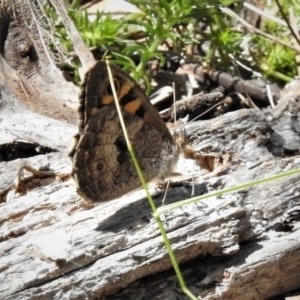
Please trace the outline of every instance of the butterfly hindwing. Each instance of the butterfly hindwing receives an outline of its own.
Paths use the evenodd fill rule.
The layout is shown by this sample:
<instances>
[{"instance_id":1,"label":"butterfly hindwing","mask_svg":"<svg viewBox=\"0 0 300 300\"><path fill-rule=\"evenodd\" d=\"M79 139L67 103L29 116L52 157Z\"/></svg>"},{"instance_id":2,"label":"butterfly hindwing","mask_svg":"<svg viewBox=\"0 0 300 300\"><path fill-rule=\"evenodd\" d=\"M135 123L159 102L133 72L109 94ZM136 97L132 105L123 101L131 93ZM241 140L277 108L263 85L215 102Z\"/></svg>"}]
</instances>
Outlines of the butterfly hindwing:
<instances>
[{"instance_id":1,"label":"butterfly hindwing","mask_svg":"<svg viewBox=\"0 0 300 300\"><path fill-rule=\"evenodd\" d=\"M73 161L74 165L73 174L77 183L79 192L85 199L93 201L107 201L121 196L141 185L127 148L112 94L106 64L102 62L97 62L94 67L87 72L82 88L81 96L79 131L78 143L75 147ZM144 175L147 180L167 171L171 166L176 155L177 149L168 130L159 115L142 90L131 77L115 65L111 65L114 81L128 134L139 163Z\"/></svg>"}]
</instances>

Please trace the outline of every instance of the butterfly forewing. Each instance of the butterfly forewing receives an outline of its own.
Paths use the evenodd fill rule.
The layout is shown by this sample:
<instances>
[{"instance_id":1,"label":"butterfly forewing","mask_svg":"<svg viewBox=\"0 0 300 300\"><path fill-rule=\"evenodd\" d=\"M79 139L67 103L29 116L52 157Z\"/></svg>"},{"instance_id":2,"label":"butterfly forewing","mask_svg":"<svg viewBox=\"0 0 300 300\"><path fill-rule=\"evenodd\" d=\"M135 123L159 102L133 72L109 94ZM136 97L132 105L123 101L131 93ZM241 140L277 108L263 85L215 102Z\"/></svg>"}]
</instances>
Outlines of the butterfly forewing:
<instances>
[{"instance_id":1,"label":"butterfly forewing","mask_svg":"<svg viewBox=\"0 0 300 300\"><path fill-rule=\"evenodd\" d=\"M81 97L81 103L79 111L80 122L79 135L73 158L74 167L73 174L78 186L78 191L85 199L93 201L107 201L121 196L141 185L127 148L112 94L106 64L98 61L92 69L87 72L82 88ZM178 152L169 132L156 110L151 104L142 90L131 77L118 67L111 65L114 81L117 91L119 103L123 110L123 116L129 137L144 175L147 180L167 171L171 166Z\"/></svg>"}]
</instances>

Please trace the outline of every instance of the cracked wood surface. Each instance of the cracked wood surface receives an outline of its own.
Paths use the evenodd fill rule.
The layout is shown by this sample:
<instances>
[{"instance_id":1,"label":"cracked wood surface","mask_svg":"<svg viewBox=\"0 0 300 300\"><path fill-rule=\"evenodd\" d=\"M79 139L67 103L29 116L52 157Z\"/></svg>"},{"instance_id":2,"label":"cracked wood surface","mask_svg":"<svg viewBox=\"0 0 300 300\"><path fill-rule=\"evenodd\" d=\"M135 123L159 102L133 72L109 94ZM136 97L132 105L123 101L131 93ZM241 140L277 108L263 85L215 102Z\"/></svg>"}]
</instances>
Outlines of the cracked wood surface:
<instances>
[{"instance_id":1,"label":"cracked wood surface","mask_svg":"<svg viewBox=\"0 0 300 300\"><path fill-rule=\"evenodd\" d=\"M9 200L0 206L1 226L1 289L2 299L79 299L83 297L89 299L134 299L135 295L156 296L162 299L187 299L179 291L173 272L158 276L144 277L170 268L170 262L147 202L142 191L133 192L119 199L94 206L86 205L76 194L74 182L67 177L62 181L53 178L32 180L24 187L25 195L8 195ZM285 178L237 192L207 199L197 205L191 204L165 214L163 220L178 261L182 263L194 260L198 263L184 266L187 281L192 290L206 299L264 299L299 287L299 223L294 223L295 227L292 232L277 232L270 226L275 223L282 223L286 210L299 206L299 175ZM188 153L201 163L203 158L213 160L213 170L208 172L194 164L192 172L197 179L195 195L197 195L300 167L300 156L274 157L268 148L272 131L271 124L265 118L268 114L254 110L242 110L212 120L192 123L186 129ZM71 164L64 153L58 152L26 159L29 164L38 167L50 163L51 169L66 172L71 169ZM166 204L188 198L191 192L191 183L187 181L183 186L169 190ZM1 183L8 175L12 178L21 160L1 163ZM140 283L126 289L123 294L110 296L138 279ZM160 206L162 195L156 188L151 189L157 194L156 203ZM179 169L193 161L182 158ZM163 285L162 276L168 277L168 285Z\"/></svg>"},{"instance_id":2,"label":"cracked wood surface","mask_svg":"<svg viewBox=\"0 0 300 300\"><path fill-rule=\"evenodd\" d=\"M67 176L38 179L25 172L25 179L20 191L11 191L6 195L1 195L0 214L0 299L188 299L181 292L147 201L142 191L135 191L115 200L93 206L82 201L75 191L75 183ZM197 204L191 204L164 214L163 221L176 256L182 267L184 277L193 293L205 299L265 299L299 288L300 237L299 222L295 221L293 231L289 230L286 213L290 210L299 211L299 174L232 193L207 199ZM275 110L260 111L253 109L236 111L208 121L193 122L185 127L185 142L183 150L188 159L181 157L177 169L184 181L181 186L169 190L165 203L169 204L190 197L192 188L191 177L195 178L195 195L200 195L300 167L299 143L299 98L295 93L278 105ZM9 64L2 55L0 73L1 108L0 113L0 146L5 146L19 139L49 147L59 151L24 159L0 162L0 190L4 189L13 182L20 166L27 164L38 169L49 164L50 169L62 174L70 173L72 166L67 154L72 144L72 137L76 132L76 126L59 119L50 109L49 114L33 108L24 102L23 95L16 87L32 85L36 91L31 99L39 99L37 95L50 99L43 86L38 85L24 74ZM67 92L63 80L47 81L47 89L65 97L53 101L77 100L77 89L70 84ZM161 205L162 193L156 186L150 189L155 196L156 205ZM36 75L41 76L38 66Z\"/></svg>"}]
</instances>

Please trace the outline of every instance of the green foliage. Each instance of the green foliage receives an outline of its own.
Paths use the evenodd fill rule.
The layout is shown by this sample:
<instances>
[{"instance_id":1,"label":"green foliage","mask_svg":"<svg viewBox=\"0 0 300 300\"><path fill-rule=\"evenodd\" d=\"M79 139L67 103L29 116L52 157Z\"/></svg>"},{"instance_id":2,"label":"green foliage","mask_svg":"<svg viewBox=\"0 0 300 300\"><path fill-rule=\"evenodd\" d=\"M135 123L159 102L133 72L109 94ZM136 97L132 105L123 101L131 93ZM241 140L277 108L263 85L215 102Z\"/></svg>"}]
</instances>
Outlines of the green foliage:
<instances>
[{"instance_id":1,"label":"green foliage","mask_svg":"<svg viewBox=\"0 0 300 300\"><path fill-rule=\"evenodd\" d=\"M113 61L123 65L138 80L142 78L147 81L145 70L148 62L154 58L159 59L161 64L165 64L165 56L168 50L163 50L159 47L165 43L171 45L169 49L174 55L185 56L187 47L192 45L194 50L208 43L208 50L204 58L197 50L189 58L196 62L205 61L211 68L233 70L229 54L233 55L236 59L240 59L256 71L261 72L265 78L282 81L287 81L296 74L295 51L280 45L274 45L274 42L253 33L246 32L242 27L235 28L236 21L223 13L218 7L227 6L238 13L242 7L241 1L233 0L213 0L209 1L197 0L155 0L151 1L133 0L129 1L138 7L140 12L121 19L114 19L110 16L97 13L94 20L90 22L86 12L77 8L79 0L74 0L69 11L70 15L88 47L100 50L111 57ZM265 18L261 30L288 43L291 37L287 28ZM57 34L67 51L71 51L72 47L65 30L61 24L57 24ZM291 5L295 5L295 11L299 10L294 0L281 3L285 12ZM200 24L206 24L205 29L201 28ZM246 52L244 45L251 50ZM53 11L50 15L55 18ZM277 13L277 17L282 17ZM275 1L272 5L276 5Z\"/></svg>"},{"instance_id":2,"label":"green foliage","mask_svg":"<svg viewBox=\"0 0 300 300\"><path fill-rule=\"evenodd\" d=\"M295 51L278 44L270 43L266 43L265 39L256 36L255 40L257 44L257 54L253 56L255 61L256 68L263 71L266 77L271 78L275 78L280 79L285 82L291 81L296 74L296 55ZM287 44L288 42L287 38L286 40Z\"/></svg>"},{"instance_id":3,"label":"green foliage","mask_svg":"<svg viewBox=\"0 0 300 300\"><path fill-rule=\"evenodd\" d=\"M121 33L122 27L121 22L113 20L110 15L106 16L98 12L93 22L89 21L87 11L72 10L70 13L70 17L74 20L75 25L80 32L84 41L88 47L100 47L105 50L110 50L116 44L124 44Z\"/></svg>"}]
</instances>

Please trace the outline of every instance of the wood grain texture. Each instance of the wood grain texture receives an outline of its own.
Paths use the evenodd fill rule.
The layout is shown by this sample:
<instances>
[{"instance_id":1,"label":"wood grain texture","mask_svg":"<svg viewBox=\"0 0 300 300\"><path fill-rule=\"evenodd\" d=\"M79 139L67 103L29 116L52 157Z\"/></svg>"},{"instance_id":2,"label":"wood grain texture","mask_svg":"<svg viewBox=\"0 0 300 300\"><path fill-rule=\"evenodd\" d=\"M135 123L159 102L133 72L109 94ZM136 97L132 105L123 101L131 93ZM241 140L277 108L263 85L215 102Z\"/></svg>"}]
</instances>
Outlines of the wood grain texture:
<instances>
[{"instance_id":1,"label":"wood grain texture","mask_svg":"<svg viewBox=\"0 0 300 300\"><path fill-rule=\"evenodd\" d=\"M40 186L28 190L26 194L1 205L1 250L3 254L1 279L2 285L1 296L8 299L37 299L41 297L48 299L103 299L106 294L107 299L133 299L138 295L156 296L162 299L186 299L178 290L178 286L171 271L150 278L145 276L170 269L170 263L147 202L140 192L129 193L120 199L92 207L84 204L75 192L75 183L70 181L44 180L35 180ZM299 206L298 188L299 176L293 176L217 198L210 198L199 204L192 204L165 214L164 223L179 263L194 261L183 268L186 279L194 293L206 299L264 299L299 287L299 223L295 222L293 232L276 232L271 225L282 222L286 210ZM243 110L208 121L196 122L186 127L186 149L193 150L194 158L201 162L201 156L214 160L214 170L208 171L195 166L196 184L196 195L223 188L300 167L300 158L298 154L288 157L274 157L270 150L270 133L281 134L272 130L273 121L269 122L272 111L265 113L254 110ZM184 186L168 191L167 204L190 196L191 184L187 180ZM65 158L47 155L54 170L62 165ZM137 281L135 285L114 296L108 296ZM156 199L157 205L161 203L162 195ZM9 165L16 162L8 162L5 168L10 169ZM167 284L161 276L168 278Z\"/></svg>"},{"instance_id":2,"label":"wood grain texture","mask_svg":"<svg viewBox=\"0 0 300 300\"><path fill-rule=\"evenodd\" d=\"M6 87L16 98L30 110L43 115L75 124L77 123L77 117L76 108L78 104L78 88L71 83L66 81L61 71L56 67L56 63L61 63L64 58L60 57L60 62L50 49L50 43L57 44L55 41L51 41L49 37L52 34L46 34L44 26L49 29L48 18L44 14L40 6L31 1L23 0L3 0L0 9L0 24L4 26L0 38L0 64L1 72L4 76L5 81L10 83ZM56 51L62 56L61 50Z\"/></svg>"},{"instance_id":3,"label":"wood grain texture","mask_svg":"<svg viewBox=\"0 0 300 300\"><path fill-rule=\"evenodd\" d=\"M76 184L68 177L52 177L40 179L25 172L24 181L19 190L1 194L0 213L0 299L79 299L187 299L180 289L144 193L140 191L133 192L111 202L89 205L82 201L76 192ZM162 219L188 286L196 296L200 296L204 299L268 299L299 288L300 237L299 222L299 174L218 197L165 213ZM192 123L185 127L183 150L188 159L181 157L178 168L184 181L180 187L169 190L166 203L170 203L190 197L192 189L192 174L195 179L195 195L199 195L300 167L299 142L299 93L294 93L280 102L275 110L240 110L211 120ZM50 169L61 174L69 173L72 167L67 153L77 126L52 118L56 113L50 110L48 117L37 111L31 112L24 101L29 99L22 86L37 89L36 94L51 100L51 93L47 93L33 81L19 73L0 56L0 146L4 147L18 139L46 146L59 151L33 157L0 162L0 175L1 191L13 182L20 167L25 163L38 168L50 165ZM64 85L61 76L52 81L45 80L48 89L63 99L73 99L77 92L71 84ZM162 193L158 188L151 188L157 205L161 205ZM58 71L44 67L43 71L52 76ZM292 223L288 213L294 209L295 219Z\"/></svg>"}]
</instances>

